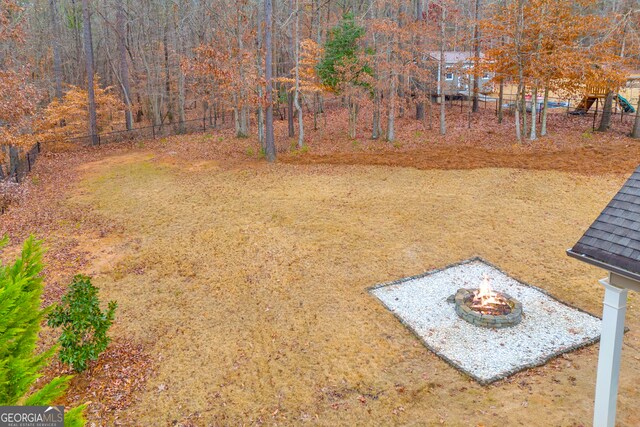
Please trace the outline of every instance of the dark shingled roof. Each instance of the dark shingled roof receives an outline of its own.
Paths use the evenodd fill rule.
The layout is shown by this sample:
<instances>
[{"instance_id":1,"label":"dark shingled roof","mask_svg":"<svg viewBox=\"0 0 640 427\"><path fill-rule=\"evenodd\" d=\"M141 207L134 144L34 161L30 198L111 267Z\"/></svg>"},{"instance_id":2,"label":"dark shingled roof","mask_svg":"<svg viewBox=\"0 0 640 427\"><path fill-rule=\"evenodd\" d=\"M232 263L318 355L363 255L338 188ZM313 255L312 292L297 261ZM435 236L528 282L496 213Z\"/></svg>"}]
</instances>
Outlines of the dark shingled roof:
<instances>
[{"instance_id":1,"label":"dark shingled roof","mask_svg":"<svg viewBox=\"0 0 640 427\"><path fill-rule=\"evenodd\" d=\"M596 220L568 253L571 256L592 264L636 280L640 280L640 167L638 167Z\"/></svg>"}]
</instances>

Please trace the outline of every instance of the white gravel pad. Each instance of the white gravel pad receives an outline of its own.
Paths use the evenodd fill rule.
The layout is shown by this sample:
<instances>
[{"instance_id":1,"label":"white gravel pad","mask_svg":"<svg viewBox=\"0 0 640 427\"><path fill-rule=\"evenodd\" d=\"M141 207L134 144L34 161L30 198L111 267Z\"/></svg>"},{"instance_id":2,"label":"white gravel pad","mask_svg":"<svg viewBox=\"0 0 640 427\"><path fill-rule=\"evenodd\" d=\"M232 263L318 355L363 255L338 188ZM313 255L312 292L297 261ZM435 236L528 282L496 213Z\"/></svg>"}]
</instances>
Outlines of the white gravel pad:
<instances>
[{"instance_id":1,"label":"white gravel pad","mask_svg":"<svg viewBox=\"0 0 640 427\"><path fill-rule=\"evenodd\" d=\"M590 314L562 303L541 290L512 278L480 258L474 258L443 269L373 287L369 291L376 297L433 352L458 369L482 384L486 384L502 379L519 371L544 364L550 359L564 353L598 341L600 336L601 320ZM477 288L485 275L489 277L491 286L494 290L505 293L521 302L523 307L523 319L518 325L502 329L492 329L472 325L458 316L453 303L446 300L460 288Z\"/></svg>"}]
</instances>

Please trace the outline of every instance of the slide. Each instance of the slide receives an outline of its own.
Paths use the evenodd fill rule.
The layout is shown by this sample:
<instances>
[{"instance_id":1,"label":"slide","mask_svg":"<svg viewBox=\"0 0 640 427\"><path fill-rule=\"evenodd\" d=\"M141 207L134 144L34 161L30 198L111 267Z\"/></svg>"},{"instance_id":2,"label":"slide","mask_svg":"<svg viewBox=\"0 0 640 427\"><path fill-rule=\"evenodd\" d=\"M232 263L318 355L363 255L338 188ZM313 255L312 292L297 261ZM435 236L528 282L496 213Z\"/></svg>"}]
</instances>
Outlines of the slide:
<instances>
[{"instance_id":1,"label":"slide","mask_svg":"<svg viewBox=\"0 0 640 427\"><path fill-rule=\"evenodd\" d=\"M622 96L618 94L617 97L618 103L625 113L635 113L635 108L631 105L627 99Z\"/></svg>"},{"instance_id":2,"label":"slide","mask_svg":"<svg viewBox=\"0 0 640 427\"><path fill-rule=\"evenodd\" d=\"M570 112L570 114L577 115L581 115L586 114L596 100L596 98L594 97L584 97L578 105L574 111Z\"/></svg>"}]
</instances>

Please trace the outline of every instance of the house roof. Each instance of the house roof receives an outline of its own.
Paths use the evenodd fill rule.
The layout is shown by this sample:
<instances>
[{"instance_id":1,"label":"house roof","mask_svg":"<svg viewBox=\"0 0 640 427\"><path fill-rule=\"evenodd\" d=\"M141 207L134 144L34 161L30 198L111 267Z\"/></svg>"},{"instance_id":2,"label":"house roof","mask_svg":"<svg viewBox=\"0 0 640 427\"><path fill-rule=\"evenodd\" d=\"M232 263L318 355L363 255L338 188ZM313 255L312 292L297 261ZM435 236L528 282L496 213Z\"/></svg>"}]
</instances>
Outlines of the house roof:
<instances>
[{"instance_id":1,"label":"house roof","mask_svg":"<svg viewBox=\"0 0 640 427\"><path fill-rule=\"evenodd\" d=\"M444 54L445 63L449 63L450 64L454 63L467 62L471 62L475 55L471 52L445 51ZM429 52L429 56L438 62L440 59L440 51L433 51ZM480 58L484 58L484 54L480 52Z\"/></svg>"},{"instance_id":2,"label":"house roof","mask_svg":"<svg viewBox=\"0 0 640 427\"><path fill-rule=\"evenodd\" d=\"M581 238L567 253L573 257L640 282L640 167L638 167Z\"/></svg>"}]
</instances>

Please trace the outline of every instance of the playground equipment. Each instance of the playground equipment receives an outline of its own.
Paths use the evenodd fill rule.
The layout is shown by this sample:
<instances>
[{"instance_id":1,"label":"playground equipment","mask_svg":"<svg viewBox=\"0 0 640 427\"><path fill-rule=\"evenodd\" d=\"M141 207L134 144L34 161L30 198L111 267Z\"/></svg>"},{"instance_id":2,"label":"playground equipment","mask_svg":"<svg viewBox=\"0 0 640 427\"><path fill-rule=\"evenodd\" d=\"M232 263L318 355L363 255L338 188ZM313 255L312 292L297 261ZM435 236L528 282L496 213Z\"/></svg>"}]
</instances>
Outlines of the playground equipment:
<instances>
[{"instance_id":1,"label":"playground equipment","mask_svg":"<svg viewBox=\"0 0 640 427\"><path fill-rule=\"evenodd\" d=\"M587 86L586 94L574 110L569 114L578 115L582 115L587 113L595 102L596 106L596 112L598 108L599 100L606 98L609 91L607 88L591 86ZM624 113L635 113L635 108L630 104L628 100L618 93L615 98Z\"/></svg>"},{"instance_id":2,"label":"playground equipment","mask_svg":"<svg viewBox=\"0 0 640 427\"><path fill-rule=\"evenodd\" d=\"M635 113L635 108L631 105L627 99L622 96L622 95L618 94L617 96L617 100L621 108L624 112L625 113Z\"/></svg>"},{"instance_id":3,"label":"playground equipment","mask_svg":"<svg viewBox=\"0 0 640 427\"><path fill-rule=\"evenodd\" d=\"M571 114L576 115L582 115L587 113L595 102L597 108L600 99L605 99L609 91L607 88L594 86L587 86L585 95L580 102L574 111L571 112Z\"/></svg>"}]
</instances>

